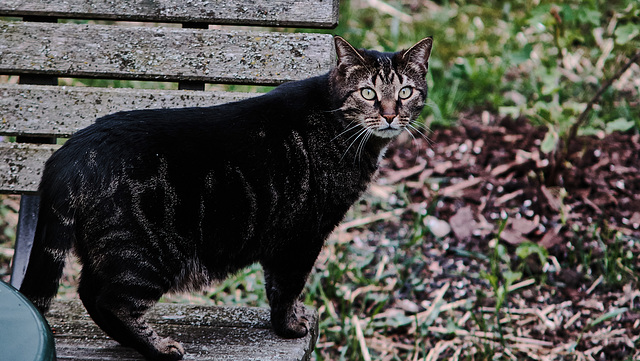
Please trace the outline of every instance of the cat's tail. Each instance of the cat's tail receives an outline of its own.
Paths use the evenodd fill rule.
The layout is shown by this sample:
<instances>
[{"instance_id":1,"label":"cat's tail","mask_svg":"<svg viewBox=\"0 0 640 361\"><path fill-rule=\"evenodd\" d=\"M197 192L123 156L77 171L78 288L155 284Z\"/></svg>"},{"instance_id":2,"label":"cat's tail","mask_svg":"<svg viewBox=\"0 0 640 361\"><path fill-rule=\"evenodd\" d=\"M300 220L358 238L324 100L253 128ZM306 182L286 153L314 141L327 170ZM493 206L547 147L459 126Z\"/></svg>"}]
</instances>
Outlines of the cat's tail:
<instances>
[{"instance_id":1,"label":"cat's tail","mask_svg":"<svg viewBox=\"0 0 640 361\"><path fill-rule=\"evenodd\" d=\"M52 300L56 295L68 252L72 248L73 238L73 219L55 211L51 203L47 201L46 197L41 197L37 223L34 240L25 276L20 287L20 292L26 296L43 314L49 309Z\"/></svg>"}]
</instances>

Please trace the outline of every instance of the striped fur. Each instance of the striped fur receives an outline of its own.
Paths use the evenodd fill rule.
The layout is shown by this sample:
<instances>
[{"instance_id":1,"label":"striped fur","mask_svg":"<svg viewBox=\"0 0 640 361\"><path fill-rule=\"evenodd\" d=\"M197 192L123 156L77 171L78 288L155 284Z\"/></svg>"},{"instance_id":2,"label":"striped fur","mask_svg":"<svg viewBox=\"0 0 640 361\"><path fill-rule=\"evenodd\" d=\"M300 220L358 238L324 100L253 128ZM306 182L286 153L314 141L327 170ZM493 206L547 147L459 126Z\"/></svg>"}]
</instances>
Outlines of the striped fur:
<instances>
[{"instance_id":1,"label":"striped fur","mask_svg":"<svg viewBox=\"0 0 640 361\"><path fill-rule=\"evenodd\" d=\"M149 359L179 359L185 354L181 344L157 335L142 318L145 312L166 292L197 289L253 263L260 262L264 269L273 327L282 337L301 337L309 331L307 321L299 317L299 297L325 239L368 186L378 167L379 157L391 139L406 130L422 109L427 93L425 78L432 39L427 38L408 51L393 53L357 50L337 36L338 64L329 74L286 84L258 98L213 107L132 111L113 114L97 120L95 124L78 132L48 160L40 187L41 205L34 247L22 290L44 313L55 294L66 253L73 247L83 266L79 294L91 317L106 333L123 344L134 347Z\"/></svg>"}]
</instances>

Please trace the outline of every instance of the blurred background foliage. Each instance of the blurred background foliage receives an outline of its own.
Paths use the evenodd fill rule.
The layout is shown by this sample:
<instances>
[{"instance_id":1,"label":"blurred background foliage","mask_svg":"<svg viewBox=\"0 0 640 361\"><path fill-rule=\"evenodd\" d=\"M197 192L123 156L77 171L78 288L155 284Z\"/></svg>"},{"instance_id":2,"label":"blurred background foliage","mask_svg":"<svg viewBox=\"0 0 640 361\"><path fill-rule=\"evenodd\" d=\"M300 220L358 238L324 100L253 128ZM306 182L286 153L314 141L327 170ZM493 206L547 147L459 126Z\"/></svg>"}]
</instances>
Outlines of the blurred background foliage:
<instances>
[{"instance_id":1,"label":"blurred background foliage","mask_svg":"<svg viewBox=\"0 0 640 361\"><path fill-rule=\"evenodd\" d=\"M430 64L429 82L431 86L429 108L425 115L429 124L452 125L462 112L479 108L515 117L525 115L530 121L549 126L557 135L565 132L597 90L640 46L640 2L632 0L543 1L539 0L445 1L411 0L342 0L339 26L335 31L356 46L391 51L408 47L426 36L434 36L434 47ZM612 87L607 90L580 133L591 134L603 131L627 130L640 127L639 80L637 75L640 71L637 64Z\"/></svg>"}]
</instances>

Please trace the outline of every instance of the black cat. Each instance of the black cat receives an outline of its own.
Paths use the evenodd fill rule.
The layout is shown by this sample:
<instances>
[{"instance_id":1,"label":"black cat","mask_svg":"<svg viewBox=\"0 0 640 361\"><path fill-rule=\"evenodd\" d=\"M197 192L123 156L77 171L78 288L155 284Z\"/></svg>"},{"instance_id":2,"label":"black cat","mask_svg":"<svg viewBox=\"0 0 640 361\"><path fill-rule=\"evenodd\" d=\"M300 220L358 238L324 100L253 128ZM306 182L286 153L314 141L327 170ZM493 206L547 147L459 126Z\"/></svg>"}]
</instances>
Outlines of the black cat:
<instances>
[{"instance_id":1,"label":"black cat","mask_svg":"<svg viewBox=\"0 0 640 361\"><path fill-rule=\"evenodd\" d=\"M160 337L143 319L145 312L166 292L201 288L257 261L263 266L273 328L278 335L289 338L303 337L310 326L301 314L300 294L326 238L368 186L388 143L419 116L427 96L426 72L433 39L427 37L408 50L396 53L356 50L343 39L336 36L337 66L325 75L281 85L264 96L214 107L128 111L105 116L76 134L47 161L40 187L41 205L33 250L21 291L44 313L56 294L66 255L72 247L83 265L78 293L92 319L112 338L141 352L147 359L181 359L185 351L175 340Z\"/></svg>"}]
</instances>

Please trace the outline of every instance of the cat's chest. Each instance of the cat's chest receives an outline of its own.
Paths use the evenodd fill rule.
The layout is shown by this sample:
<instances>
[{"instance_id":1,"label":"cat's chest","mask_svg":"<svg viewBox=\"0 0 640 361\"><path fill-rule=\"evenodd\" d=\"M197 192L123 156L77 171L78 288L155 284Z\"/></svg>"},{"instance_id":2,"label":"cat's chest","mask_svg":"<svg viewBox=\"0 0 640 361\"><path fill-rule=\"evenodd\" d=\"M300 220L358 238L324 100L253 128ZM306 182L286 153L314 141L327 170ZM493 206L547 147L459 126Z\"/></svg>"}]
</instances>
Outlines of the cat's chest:
<instances>
[{"instance_id":1,"label":"cat's chest","mask_svg":"<svg viewBox=\"0 0 640 361\"><path fill-rule=\"evenodd\" d=\"M379 162L378 153L374 154L367 149L352 149L347 145L337 141L333 138L312 139L309 143L310 166L316 185L317 191L323 194L330 203L354 203L366 189L377 171Z\"/></svg>"}]
</instances>

